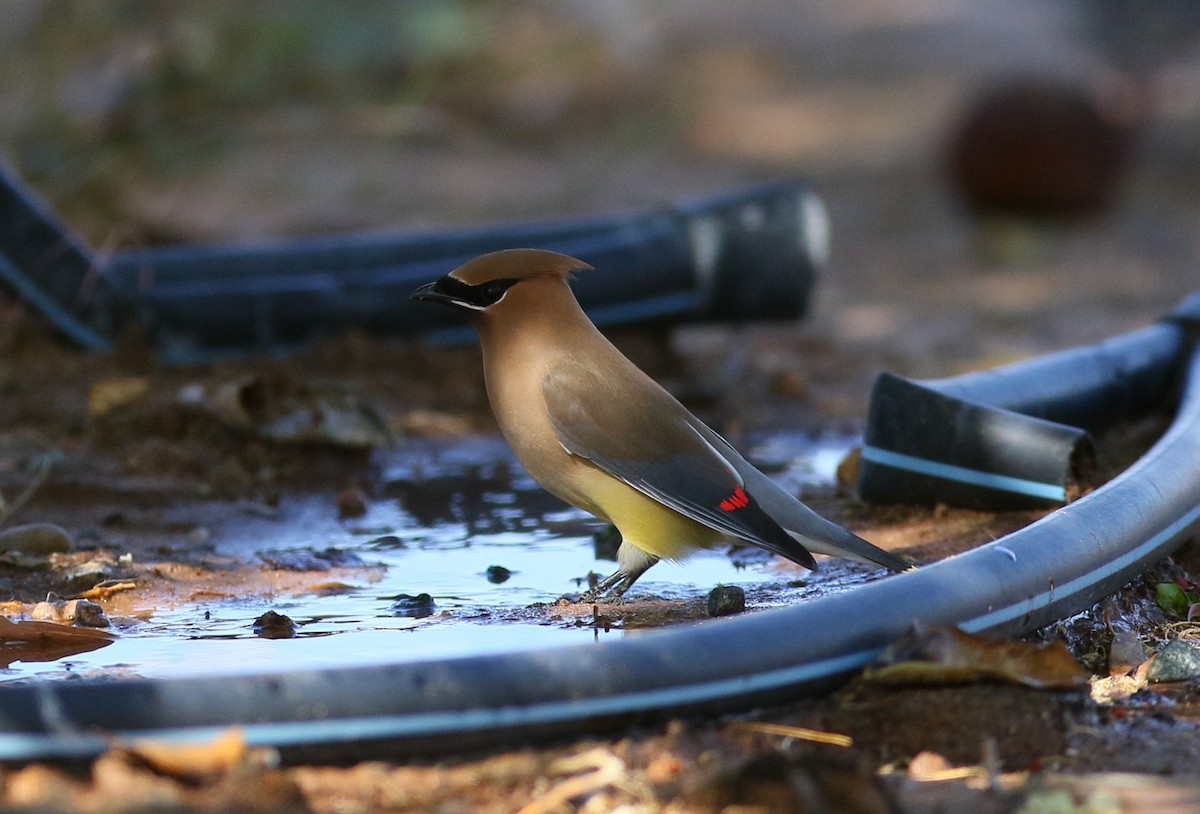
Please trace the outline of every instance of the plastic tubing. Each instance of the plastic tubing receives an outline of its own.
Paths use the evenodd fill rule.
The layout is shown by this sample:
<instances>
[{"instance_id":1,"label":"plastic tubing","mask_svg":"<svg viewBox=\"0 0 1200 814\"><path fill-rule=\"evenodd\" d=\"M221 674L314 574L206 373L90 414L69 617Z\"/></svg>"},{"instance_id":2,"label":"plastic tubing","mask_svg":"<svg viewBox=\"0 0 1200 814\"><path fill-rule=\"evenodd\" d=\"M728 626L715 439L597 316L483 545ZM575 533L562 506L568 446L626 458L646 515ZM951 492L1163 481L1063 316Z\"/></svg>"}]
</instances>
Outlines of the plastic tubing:
<instances>
[{"instance_id":1,"label":"plastic tubing","mask_svg":"<svg viewBox=\"0 0 1200 814\"><path fill-rule=\"evenodd\" d=\"M1175 421L1162 438L1124 473L1081 499L1004 538L934 564L790 607L643 633L620 641L445 660L287 673L154 680L41 682L0 688L0 759L89 758L107 749L110 737L152 736L185 743L211 738L225 726L241 725L250 744L277 747L288 760L347 760L387 754L414 755L511 743L516 739L569 736L693 713L713 714L788 700L828 688L864 666L918 622L1011 637L1084 610L1190 539L1200 523L1200 354L1191 353L1182 366L1185 384Z\"/></svg>"},{"instance_id":2,"label":"plastic tubing","mask_svg":"<svg viewBox=\"0 0 1200 814\"><path fill-rule=\"evenodd\" d=\"M820 201L804 186L790 180L646 211L589 218L506 224L406 235L345 236L233 246L195 246L117 253L102 271L138 319L156 330L170 349L221 347L267 349L350 327L382 335L411 336L439 331L440 340L469 336L455 315L409 301L410 291L480 254L501 248L526 247L549 249L576 256L599 269L579 276L574 286L581 304L597 324L608 325L668 317L737 320L799 317L804 314L812 281L824 258L827 230Z\"/></svg>"},{"instance_id":3,"label":"plastic tubing","mask_svg":"<svg viewBox=\"0 0 1200 814\"><path fill-rule=\"evenodd\" d=\"M1027 362L943 380L911 381L886 373L880 374L873 388L862 450L858 493L865 501L957 505L989 511L1062 505L1086 482L1092 458L1092 433L1165 402L1200 316L1200 296L1191 295L1164 319L1150 326L1085 347L1061 351Z\"/></svg>"},{"instance_id":4,"label":"plastic tubing","mask_svg":"<svg viewBox=\"0 0 1200 814\"><path fill-rule=\"evenodd\" d=\"M810 288L828 252L828 225L821 201L799 181L785 180L641 211L408 233L344 235L221 246L192 245L94 255L12 171L0 164L0 282L29 303L68 338L89 350L110 351L112 338L127 322L138 321L160 340L166 361L198 361L229 354L285 351L300 342L350 328L393 337L431 336L444 341L470 336L449 310L424 307L409 300L409 292L481 253L520 246L570 253L598 267L598 273L581 275L575 288L581 304L602 326L661 319L739 320L800 318L806 313Z\"/></svg>"}]
</instances>

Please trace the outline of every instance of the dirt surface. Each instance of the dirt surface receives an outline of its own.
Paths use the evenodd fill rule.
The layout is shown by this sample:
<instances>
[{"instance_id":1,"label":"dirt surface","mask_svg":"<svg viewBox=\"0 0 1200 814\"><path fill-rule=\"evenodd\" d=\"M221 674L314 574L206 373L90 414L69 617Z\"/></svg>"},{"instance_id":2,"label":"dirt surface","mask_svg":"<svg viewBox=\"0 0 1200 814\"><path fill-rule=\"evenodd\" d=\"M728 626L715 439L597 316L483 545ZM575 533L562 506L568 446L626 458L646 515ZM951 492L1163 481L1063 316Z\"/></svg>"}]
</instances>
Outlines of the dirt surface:
<instances>
[{"instance_id":1,"label":"dirt surface","mask_svg":"<svg viewBox=\"0 0 1200 814\"><path fill-rule=\"evenodd\" d=\"M798 324L624 329L615 338L632 356L722 431L861 429L869 384L881 369L914 376L948 376L1131 330L1158 318L1195 286L1200 212L1200 70L1191 52L1192 18L1165 22L1173 47L1147 48L1134 25L1101 32L1075 5L943 0L716 3L423 4L403 13L370 3L335 26L316 3L248 15L238 2L187 10L25 0L0 10L0 151L99 252L142 245L470 223L640 207L783 175L808 177L829 206L834 248L811 314ZM1056 692L993 682L891 688L859 680L832 694L731 719L681 721L567 743L398 763L282 767L231 737L198 754L162 755L120 745L90 767L12 766L0 773L3 806L38 810L473 811L1180 811L1200 809L1194 684L1116 686L1136 674L1109 671L1115 633L1127 631L1150 653L1171 639L1195 637L1156 602L1159 584L1196 585L1200 559L1194 545L1090 611L1032 639L1062 639L1095 679L1092 688ZM112 357L87 356L60 343L18 302L0 311L0 513L4 526L52 521L68 531L73 551L15 557L0 565L5 614L25 617L48 594L92 597L113 617L251 592L282 595L369 576L369 566L328 563L313 571L215 553L218 544L304 494L343 514L380 482L372 446L427 436L492 436L476 348L433 348L348 334L281 359L246 359L187 367L162 365L151 342L131 334ZM966 104L990 81L1017 73L1071 82L1136 128L1132 156L1112 202L1088 219L1030 221L972 218L947 183L946 141ZM1012 531L1038 515L868 507L833 487L805 495L815 508L917 562L943 557ZM643 598L606 611L604 623L633 626L699 617L704 601ZM279 438L272 422L319 406L338 416L339 438ZM1109 476L1154 438L1162 416L1125 429L1100 447ZM531 610L596 625L590 605ZM804 729L849 736L851 745L812 742Z\"/></svg>"}]
</instances>

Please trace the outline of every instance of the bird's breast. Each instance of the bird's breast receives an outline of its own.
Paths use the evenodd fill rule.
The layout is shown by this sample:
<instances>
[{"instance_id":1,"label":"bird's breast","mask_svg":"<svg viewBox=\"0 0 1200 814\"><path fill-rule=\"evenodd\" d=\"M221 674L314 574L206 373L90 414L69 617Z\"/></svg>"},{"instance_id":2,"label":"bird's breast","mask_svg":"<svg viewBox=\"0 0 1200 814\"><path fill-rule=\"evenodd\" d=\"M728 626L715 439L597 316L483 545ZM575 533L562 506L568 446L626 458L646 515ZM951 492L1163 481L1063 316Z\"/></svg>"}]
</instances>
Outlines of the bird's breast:
<instances>
[{"instance_id":1,"label":"bird's breast","mask_svg":"<svg viewBox=\"0 0 1200 814\"><path fill-rule=\"evenodd\" d=\"M588 463L567 452L560 442L550 421L542 392L547 367L531 362L530 357L517 353L505 355L509 359L524 360L524 364L496 369L494 359L485 358L485 374L488 397L501 432L524 468L543 488L565 501L602 517L602 510L590 497L586 486Z\"/></svg>"}]
</instances>

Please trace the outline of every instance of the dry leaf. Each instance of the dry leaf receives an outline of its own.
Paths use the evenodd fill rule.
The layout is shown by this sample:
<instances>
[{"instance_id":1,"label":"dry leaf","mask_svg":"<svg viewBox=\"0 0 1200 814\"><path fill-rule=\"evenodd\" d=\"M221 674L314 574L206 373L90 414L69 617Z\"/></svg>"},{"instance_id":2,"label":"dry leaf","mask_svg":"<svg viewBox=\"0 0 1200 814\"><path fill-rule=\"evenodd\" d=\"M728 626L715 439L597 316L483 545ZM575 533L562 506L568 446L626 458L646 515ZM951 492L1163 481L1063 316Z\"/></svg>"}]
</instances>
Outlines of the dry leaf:
<instances>
[{"instance_id":1,"label":"dry leaf","mask_svg":"<svg viewBox=\"0 0 1200 814\"><path fill-rule=\"evenodd\" d=\"M108 378L97 382L91 387L88 397L88 415L94 418L102 416L119 407L139 399L149 390L150 382L146 377L133 376Z\"/></svg>"},{"instance_id":2,"label":"dry leaf","mask_svg":"<svg viewBox=\"0 0 1200 814\"><path fill-rule=\"evenodd\" d=\"M114 750L138 759L159 774L193 782L198 782L222 776L245 760L250 751L245 740L244 731L239 727L231 727L213 741L196 744L183 744L150 739L137 740L131 743L118 745Z\"/></svg>"},{"instance_id":3,"label":"dry leaf","mask_svg":"<svg viewBox=\"0 0 1200 814\"><path fill-rule=\"evenodd\" d=\"M94 628L81 628L43 621L16 621L0 616L0 668L6 668L14 662L49 662L105 647L115 640L114 634Z\"/></svg>"},{"instance_id":4,"label":"dry leaf","mask_svg":"<svg viewBox=\"0 0 1200 814\"><path fill-rule=\"evenodd\" d=\"M1090 694L1093 701L1102 705L1108 705L1127 699L1143 689L1148 685L1148 671L1151 661L1143 661L1132 674L1122 675L1112 675L1105 677L1095 677L1091 683Z\"/></svg>"},{"instance_id":5,"label":"dry leaf","mask_svg":"<svg viewBox=\"0 0 1200 814\"><path fill-rule=\"evenodd\" d=\"M51 622L23 620L15 621L0 615L0 643L35 643L51 641L70 642L80 642L87 641L109 643L116 638L114 634L102 630L69 626Z\"/></svg>"},{"instance_id":6,"label":"dry leaf","mask_svg":"<svg viewBox=\"0 0 1200 814\"><path fill-rule=\"evenodd\" d=\"M560 810L569 800L596 792L607 787L620 784L626 773L625 763L615 755L601 747L583 753L556 760L547 770L553 775L573 775L553 787L544 794L521 809L519 814L544 814Z\"/></svg>"},{"instance_id":7,"label":"dry leaf","mask_svg":"<svg viewBox=\"0 0 1200 814\"><path fill-rule=\"evenodd\" d=\"M1070 689L1086 686L1091 675L1078 664L1062 642L1041 646L1015 641L1000 641L969 634L952 627L923 628L917 625L910 634L887 649L877 662L864 672L864 679L875 683L913 685L967 683L988 680L1001 680L1041 689Z\"/></svg>"}]
</instances>

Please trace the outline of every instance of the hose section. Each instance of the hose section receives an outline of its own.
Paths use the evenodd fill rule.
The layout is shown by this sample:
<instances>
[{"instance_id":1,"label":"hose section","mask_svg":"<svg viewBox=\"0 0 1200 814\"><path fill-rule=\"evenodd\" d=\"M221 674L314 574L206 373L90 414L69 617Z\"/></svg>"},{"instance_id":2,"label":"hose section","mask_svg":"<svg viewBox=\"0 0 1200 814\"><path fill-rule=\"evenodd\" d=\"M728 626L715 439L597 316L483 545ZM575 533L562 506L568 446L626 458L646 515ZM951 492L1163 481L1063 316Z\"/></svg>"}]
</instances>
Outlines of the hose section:
<instances>
[{"instance_id":1,"label":"hose section","mask_svg":"<svg viewBox=\"0 0 1200 814\"><path fill-rule=\"evenodd\" d=\"M11 171L0 165L0 283L28 302L68 338L88 349L108 351L112 337L131 321L137 321L162 343L165 360L189 362L254 351L283 352L298 343L350 328L395 338L438 332L441 340L466 337L453 313L417 306L407 296L415 288L488 251L518 247L544 248L578 256L600 270L580 278L576 289L583 307L602 325L669 318L712 320L796 319L806 314L810 288L828 253L828 228L822 202L799 181L785 180L641 211L406 233L330 236L239 245L192 245L117 252L99 258L69 232L42 201Z\"/></svg>"},{"instance_id":2,"label":"hose section","mask_svg":"<svg viewBox=\"0 0 1200 814\"><path fill-rule=\"evenodd\" d=\"M1053 353L1028 362L943 380L912 381L886 373L880 374L873 389L862 450L858 492L863 499L876 503L945 504L985 510L998 510L1060 506L1088 487L1093 453L1091 433L1174 400L1177 374L1200 320L1200 295L1191 295L1167 317L1154 325L1092 345Z\"/></svg>"},{"instance_id":3,"label":"hose section","mask_svg":"<svg viewBox=\"0 0 1200 814\"><path fill-rule=\"evenodd\" d=\"M653 210L589 218L492 225L419 234L338 237L242 246L197 246L119 253L104 270L144 324L151 325L175 357L197 348L272 349L351 327L380 335L411 336L436 332L435 339L450 340L470 336L454 313L411 303L408 293L484 252L513 247L543 248L573 255L595 266L598 271L579 276L574 287L581 304L599 325L667 318L722 320L795 319L806 312L809 291L825 250L817 197L797 182L778 182L696 201L686 201Z\"/></svg>"}]
</instances>

